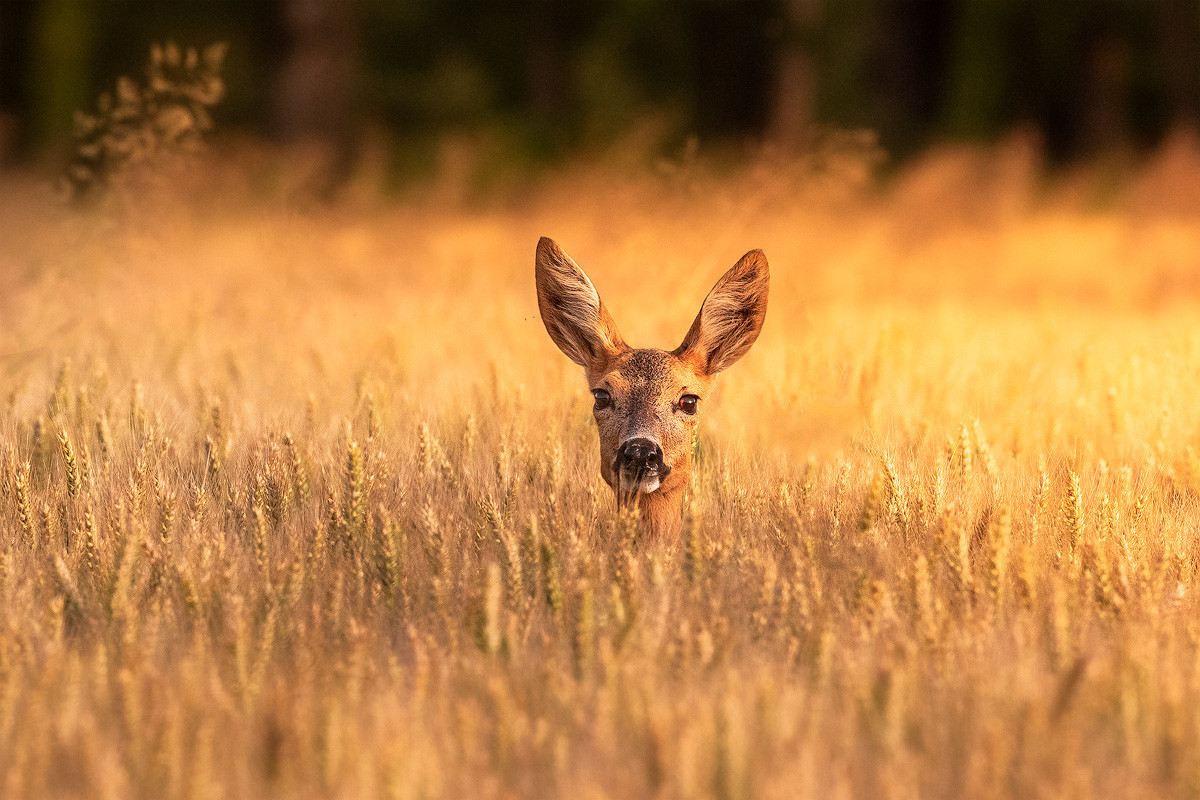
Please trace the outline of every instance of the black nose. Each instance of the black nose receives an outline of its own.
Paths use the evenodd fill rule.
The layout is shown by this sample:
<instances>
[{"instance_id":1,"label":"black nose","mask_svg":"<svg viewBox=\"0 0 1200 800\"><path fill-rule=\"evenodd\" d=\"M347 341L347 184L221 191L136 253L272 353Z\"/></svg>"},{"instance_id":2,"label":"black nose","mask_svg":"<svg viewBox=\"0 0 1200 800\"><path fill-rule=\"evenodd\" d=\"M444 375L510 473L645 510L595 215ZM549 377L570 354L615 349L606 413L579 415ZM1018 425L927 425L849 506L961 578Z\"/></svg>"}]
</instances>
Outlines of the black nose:
<instances>
[{"instance_id":1,"label":"black nose","mask_svg":"<svg viewBox=\"0 0 1200 800\"><path fill-rule=\"evenodd\" d=\"M614 467L616 471L627 470L646 472L657 472L665 476L667 471L663 462L663 452L658 444L646 438L634 438L623 443L618 450L615 461Z\"/></svg>"}]
</instances>

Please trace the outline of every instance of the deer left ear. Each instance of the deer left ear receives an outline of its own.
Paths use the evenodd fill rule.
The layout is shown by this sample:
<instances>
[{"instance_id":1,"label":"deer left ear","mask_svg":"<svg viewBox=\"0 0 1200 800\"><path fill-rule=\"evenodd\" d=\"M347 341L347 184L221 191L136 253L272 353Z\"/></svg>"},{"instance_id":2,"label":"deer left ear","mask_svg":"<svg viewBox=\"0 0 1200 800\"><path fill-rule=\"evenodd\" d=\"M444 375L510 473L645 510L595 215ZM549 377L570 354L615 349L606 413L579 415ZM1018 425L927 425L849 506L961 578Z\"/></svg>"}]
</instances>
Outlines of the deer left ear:
<instances>
[{"instance_id":1,"label":"deer left ear","mask_svg":"<svg viewBox=\"0 0 1200 800\"><path fill-rule=\"evenodd\" d=\"M726 369L742 357L758 338L766 314L769 289L769 271L767 259L761 250L753 250L744 255L716 284L706 297L696 318L680 346L673 352L677 357L690 362L704 374L711 375Z\"/></svg>"}]
</instances>

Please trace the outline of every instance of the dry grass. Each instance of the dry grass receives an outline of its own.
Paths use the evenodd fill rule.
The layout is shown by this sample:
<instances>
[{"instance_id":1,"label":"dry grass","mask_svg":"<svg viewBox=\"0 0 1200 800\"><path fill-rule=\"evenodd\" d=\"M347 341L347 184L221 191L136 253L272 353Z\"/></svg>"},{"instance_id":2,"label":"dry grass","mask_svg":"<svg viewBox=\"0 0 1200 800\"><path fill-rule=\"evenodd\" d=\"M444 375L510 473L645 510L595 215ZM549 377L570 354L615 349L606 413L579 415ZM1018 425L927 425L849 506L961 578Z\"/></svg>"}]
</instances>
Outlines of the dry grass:
<instances>
[{"instance_id":1,"label":"dry grass","mask_svg":"<svg viewBox=\"0 0 1200 800\"><path fill-rule=\"evenodd\" d=\"M1183 140L1097 209L1090 173L1040 188L1026 148L931 157L878 197L847 189L851 168L817 182L778 162L716 179L689 165L639 180L578 170L483 210L357 205L313 215L247 194L78 216L59 211L18 180L0 186L0 796L11 797L1194 797L1200 789L1200 603L1195 536L1200 520L1200 237L1196 150ZM618 518L598 474L586 386L542 330L533 293L533 247L539 234L554 235L589 272L630 342L674 346L713 280L749 247L764 247L773 265L772 301L762 339L723 380L723 397L709 410L682 542L639 547L632 519Z\"/></svg>"}]
</instances>

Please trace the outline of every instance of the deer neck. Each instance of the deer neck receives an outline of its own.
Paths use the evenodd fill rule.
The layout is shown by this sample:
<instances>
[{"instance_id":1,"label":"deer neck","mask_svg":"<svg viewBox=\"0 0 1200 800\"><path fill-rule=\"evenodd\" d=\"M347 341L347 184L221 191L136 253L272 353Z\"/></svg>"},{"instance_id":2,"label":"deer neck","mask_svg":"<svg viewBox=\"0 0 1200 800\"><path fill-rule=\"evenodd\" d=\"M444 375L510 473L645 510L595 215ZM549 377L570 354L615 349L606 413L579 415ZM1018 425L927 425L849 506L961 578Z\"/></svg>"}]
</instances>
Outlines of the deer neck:
<instances>
[{"instance_id":1,"label":"deer neck","mask_svg":"<svg viewBox=\"0 0 1200 800\"><path fill-rule=\"evenodd\" d=\"M639 495L638 506L649 538L661 541L670 541L679 538L682 528L681 512L682 488L668 492L660 491Z\"/></svg>"}]
</instances>

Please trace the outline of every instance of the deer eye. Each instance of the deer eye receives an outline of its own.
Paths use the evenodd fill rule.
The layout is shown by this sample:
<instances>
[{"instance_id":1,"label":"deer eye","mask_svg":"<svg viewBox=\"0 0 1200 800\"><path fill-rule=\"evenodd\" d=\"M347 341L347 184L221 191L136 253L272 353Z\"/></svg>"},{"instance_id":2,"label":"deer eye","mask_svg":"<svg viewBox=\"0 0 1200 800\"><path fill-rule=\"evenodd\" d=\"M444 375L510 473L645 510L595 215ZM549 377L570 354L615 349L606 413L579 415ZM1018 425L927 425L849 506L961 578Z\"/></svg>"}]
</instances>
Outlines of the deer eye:
<instances>
[{"instance_id":1,"label":"deer eye","mask_svg":"<svg viewBox=\"0 0 1200 800\"><path fill-rule=\"evenodd\" d=\"M679 403L680 410L689 415L693 415L697 413L699 397L692 394L686 394L680 398Z\"/></svg>"},{"instance_id":2,"label":"deer eye","mask_svg":"<svg viewBox=\"0 0 1200 800\"><path fill-rule=\"evenodd\" d=\"M611 397L608 391L601 389L595 389L592 393L595 399L594 410L598 411L607 408L611 403Z\"/></svg>"}]
</instances>

